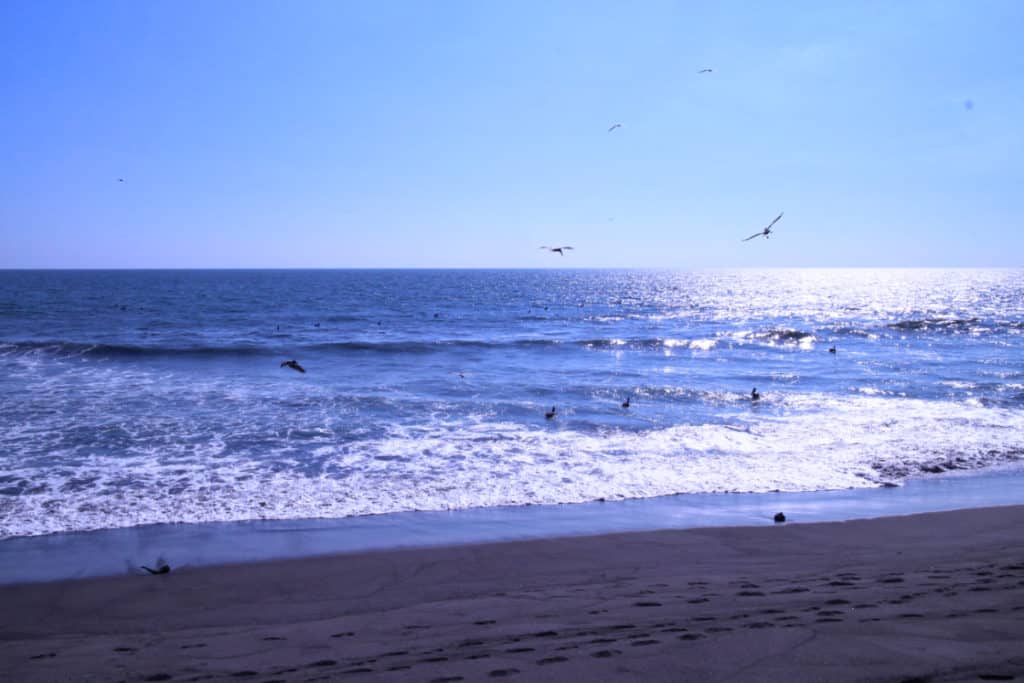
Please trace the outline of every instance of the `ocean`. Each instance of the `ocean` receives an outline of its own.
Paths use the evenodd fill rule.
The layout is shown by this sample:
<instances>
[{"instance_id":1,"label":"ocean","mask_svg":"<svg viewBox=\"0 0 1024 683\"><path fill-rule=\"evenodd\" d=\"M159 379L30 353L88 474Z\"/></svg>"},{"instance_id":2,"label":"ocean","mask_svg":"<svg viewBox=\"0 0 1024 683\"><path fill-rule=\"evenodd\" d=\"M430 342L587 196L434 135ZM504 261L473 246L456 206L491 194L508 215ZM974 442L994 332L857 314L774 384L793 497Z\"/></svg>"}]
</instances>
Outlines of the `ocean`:
<instances>
[{"instance_id":1,"label":"ocean","mask_svg":"<svg viewBox=\"0 0 1024 683\"><path fill-rule=\"evenodd\" d=\"M920 479L987 473L1024 464L1024 271L984 269L797 269L700 271L576 270L362 270L0 271L0 539L158 524L327 519L410 512L500 508L730 493L803 492L899 487ZM294 358L305 373L280 365Z\"/></svg>"}]
</instances>

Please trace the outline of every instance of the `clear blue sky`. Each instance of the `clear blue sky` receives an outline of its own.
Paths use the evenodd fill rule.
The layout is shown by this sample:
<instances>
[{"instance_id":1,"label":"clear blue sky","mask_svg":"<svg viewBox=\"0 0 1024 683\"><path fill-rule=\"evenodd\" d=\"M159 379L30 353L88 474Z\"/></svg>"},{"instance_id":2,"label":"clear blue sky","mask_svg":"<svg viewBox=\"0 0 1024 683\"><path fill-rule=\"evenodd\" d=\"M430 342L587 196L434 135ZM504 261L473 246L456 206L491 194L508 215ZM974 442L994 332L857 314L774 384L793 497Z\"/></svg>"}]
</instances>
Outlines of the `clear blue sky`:
<instances>
[{"instance_id":1,"label":"clear blue sky","mask_svg":"<svg viewBox=\"0 0 1024 683\"><path fill-rule=\"evenodd\" d=\"M0 267L501 267L958 266L1024 266L1024 1L794 2L419 2L101 2L7 0L0 4ZM785 210L772 239L739 242ZM537 249L541 244L571 244L577 249L564 258Z\"/></svg>"}]
</instances>

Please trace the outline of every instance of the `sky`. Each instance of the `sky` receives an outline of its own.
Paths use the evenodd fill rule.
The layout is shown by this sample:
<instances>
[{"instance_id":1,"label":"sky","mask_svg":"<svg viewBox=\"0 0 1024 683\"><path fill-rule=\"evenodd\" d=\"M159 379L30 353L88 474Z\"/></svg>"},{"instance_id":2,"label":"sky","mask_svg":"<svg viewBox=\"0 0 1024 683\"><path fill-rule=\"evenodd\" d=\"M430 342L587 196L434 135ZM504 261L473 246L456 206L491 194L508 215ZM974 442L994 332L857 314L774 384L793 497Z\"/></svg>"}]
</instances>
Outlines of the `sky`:
<instances>
[{"instance_id":1,"label":"sky","mask_svg":"<svg viewBox=\"0 0 1024 683\"><path fill-rule=\"evenodd\" d=\"M147 1L9 0L0 4L0 268L249 268L831 267L1024 266L1024 29L1024 4L1015 0L871 2L579 2ZM783 212L771 238L741 242ZM565 256L537 248L572 244Z\"/></svg>"}]
</instances>

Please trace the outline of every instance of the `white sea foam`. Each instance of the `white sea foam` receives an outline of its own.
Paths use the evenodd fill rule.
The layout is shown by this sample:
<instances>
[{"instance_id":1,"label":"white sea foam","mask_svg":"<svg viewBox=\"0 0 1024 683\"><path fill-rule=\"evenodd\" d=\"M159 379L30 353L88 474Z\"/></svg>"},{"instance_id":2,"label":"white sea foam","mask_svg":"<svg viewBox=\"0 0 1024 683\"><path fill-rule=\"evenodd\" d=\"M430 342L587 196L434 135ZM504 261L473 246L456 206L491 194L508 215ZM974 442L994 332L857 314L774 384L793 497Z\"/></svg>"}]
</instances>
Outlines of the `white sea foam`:
<instances>
[{"instance_id":1,"label":"white sea foam","mask_svg":"<svg viewBox=\"0 0 1024 683\"><path fill-rule=\"evenodd\" d=\"M752 413L724 424L683 425L637 432L615 429L584 433L555 426L533 427L481 418L457 421L443 420L419 427L393 426L378 437L341 443L324 427L270 441L260 458L244 453L225 454L225 443L240 434L199 435L181 431L175 439L120 455L48 453L68 466L53 468L27 464L7 470L7 481L27 481L37 492L0 496L0 537L159 523L336 517L414 510L435 510L504 505L574 503L602 498L610 500L688 493L822 490L874 486L930 471L979 468L1024 456L1024 412L960 403L869 397L841 398L805 394L776 398L787 403L787 416L762 416ZM294 439L317 444L310 450L297 450Z\"/></svg>"}]
</instances>

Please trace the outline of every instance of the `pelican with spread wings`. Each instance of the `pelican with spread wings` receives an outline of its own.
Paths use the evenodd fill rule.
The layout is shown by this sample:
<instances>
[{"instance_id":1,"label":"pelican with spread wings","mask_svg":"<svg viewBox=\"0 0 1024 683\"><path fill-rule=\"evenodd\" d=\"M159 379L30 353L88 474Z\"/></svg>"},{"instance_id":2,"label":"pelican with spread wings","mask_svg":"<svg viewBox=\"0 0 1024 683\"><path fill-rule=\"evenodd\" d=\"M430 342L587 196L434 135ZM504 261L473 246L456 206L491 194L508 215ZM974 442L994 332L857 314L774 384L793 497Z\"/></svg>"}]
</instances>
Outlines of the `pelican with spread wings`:
<instances>
[{"instance_id":1,"label":"pelican with spread wings","mask_svg":"<svg viewBox=\"0 0 1024 683\"><path fill-rule=\"evenodd\" d=\"M771 223L760 231L740 241L748 241L753 239L757 237L764 236L766 239L769 238L772 228L783 216L784 212L781 212Z\"/></svg>"},{"instance_id":2,"label":"pelican with spread wings","mask_svg":"<svg viewBox=\"0 0 1024 683\"><path fill-rule=\"evenodd\" d=\"M574 248L571 246L561 246L555 247L541 246L540 249L546 249L552 252L556 252L563 256L564 256L564 250L571 250Z\"/></svg>"}]
</instances>

